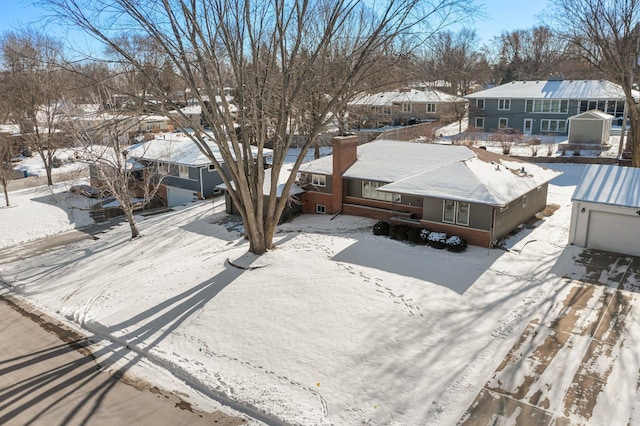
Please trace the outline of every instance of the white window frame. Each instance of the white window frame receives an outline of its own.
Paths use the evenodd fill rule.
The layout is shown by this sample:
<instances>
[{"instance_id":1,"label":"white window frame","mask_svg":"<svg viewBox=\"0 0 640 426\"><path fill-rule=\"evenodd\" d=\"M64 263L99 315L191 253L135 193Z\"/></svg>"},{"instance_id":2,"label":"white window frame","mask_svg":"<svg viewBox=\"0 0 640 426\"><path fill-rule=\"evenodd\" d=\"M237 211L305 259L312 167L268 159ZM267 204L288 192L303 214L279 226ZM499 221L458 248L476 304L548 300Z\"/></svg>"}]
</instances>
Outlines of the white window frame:
<instances>
[{"instance_id":1,"label":"white window frame","mask_svg":"<svg viewBox=\"0 0 640 426\"><path fill-rule=\"evenodd\" d=\"M396 203L401 203L401 195L399 194L389 192L379 191L377 189L382 186L386 185L387 183L376 181L363 180L361 183L361 194L362 198L369 199L391 202Z\"/></svg>"},{"instance_id":2,"label":"white window frame","mask_svg":"<svg viewBox=\"0 0 640 426\"><path fill-rule=\"evenodd\" d=\"M529 99L525 101L525 112L530 113L557 114L568 114L569 101L562 99Z\"/></svg>"},{"instance_id":3,"label":"white window frame","mask_svg":"<svg viewBox=\"0 0 640 426\"><path fill-rule=\"evenodd\" d=\"M426 112L429 113L436 113L436 104L434 103L427 103L426 106Z\"/></svg>"},{"instance_id":4,"label":"white window frame","mask_svg":"<svg viewBox=\"0 0 640 426\"><path fill-rule=\"evenodd\" d=\"M498 110L510 110L510 99L498 99Z\"/></svg>"},{"instance_id":5,"label":"white window frame","mask_svg":"<svg viewBox=\"0 0 640 426\"><path fill-rule=\"evenodd\" d=\"M169 176L171 171L170 164L165 162L159 162L158 165L158 173L165 176Z\"/></svg>"},{"instance_id":6,"label":"white window frame","mask_svg":"<svg viewBox=\"0 0 640 426\"><path fill-rule=\"evenodd\" d=\"M458 201L456 204L456 223L460 225L469 226L470 210L470 203L466 202ZM466 213L466 217L461 215Z\"/></svg>"},{"instance_id":7,"label":"white window frame","mask_svg":"<svg viewBox=\"0 0 640 426\"><path fill-rule=\"evenodd\" d=\"M483 98L477 98L476 101L476 107L479 109L484 110L485 108L485 99Z\"/></svg>"},{"instance_id":8,"label":"white window frame","mask_svg":"<svg viewBox=\"0 0 640 426\"><path fill-rule=\"evenodd\" d=\"M448 223L455 224L463 226L469 226L470 218L470 210L471 204L468 202L448 200L443 200L442 219L442 223ZM466 207L466 217L461 215L461 211L464 211L464 207ZM463 207L461 210L461 206Z\"/></svg>"},{"instance_id":9,"label":"white window frame","mask_svg":"<svg viewBox=\"0 0 640 426\"><path fill-rule=\"evenodd\" d=\"M498 129L500 130L509 129L508 122L509 121L507 117L499 117L498 120ZM504 121L504 126L501 125L501 122Z\"/></svg>"},{"instance_id":10,"label":"white window frame","mask_svg":"<svg viewBox=\"0 0 640 426\"><path fill-rule=\"evenodd\" d=\"M553 119L540 119L540 132L557 133L565 133L567 130L567 120ZM562 124L563 129L560 129L560 124Z\"/></svg>"},{"instance_id":11,"label":"white window frame","mask_svg":"<svg viewBox=\"0 0 640 426\"><path fill-rule=\"evenodd\" d=\"M215 166L214 164L209 164L208 167L208 171L210 172L214 172L216 171Z\"/></svg>"},{"instance_id":12,"label":"white window frame","mask_svg":"<svg viewBox=\"0 0 640 426\"><path fill-rule=\"evenodd\" d=\"M484 121L485 123L484 117L475 117L475 127L478 128L484 128ZM479 123L479 119L481 123L480 125Z\"/></svg>"},{"instance_id":13,"label":"white window frame","mask_svg":"<svg viewBox=\"0 0 640 426\"><path fill-rule=\"evenodd\" d=\"M402 103L402 112L409 113L413 111L411 103Z\"/></svg>"},{"instance_id":14,"label":"white window frame","mask_svg":"<svg viewBox=\"0 0 640 426\"><path fill-rule=\"evenodd\" d=\"M326 214L326 206L321 204L316 204L315 210L316 212L316 214Z\"/></svg>"},{"instance_id":15,"label":"white window frame","mask_svg":"<svg viewBox=\"0 0 640 426\"><path fill-rule=\"evenodd\" d=\"M185 165L178 165L179 175L179 177L185 179L189 179L189 167Z\"/></svg>"},{"instance_id":16,"label":"white window frame","mask_svg":"<svg viewBox=\"0 0 640 426\"><path fill-rule=\"evenodd\" d=\"M312 174L311 178L311 182L313 186L320 187L326 187L326 175Z\"/></svg>"}]
</instances>

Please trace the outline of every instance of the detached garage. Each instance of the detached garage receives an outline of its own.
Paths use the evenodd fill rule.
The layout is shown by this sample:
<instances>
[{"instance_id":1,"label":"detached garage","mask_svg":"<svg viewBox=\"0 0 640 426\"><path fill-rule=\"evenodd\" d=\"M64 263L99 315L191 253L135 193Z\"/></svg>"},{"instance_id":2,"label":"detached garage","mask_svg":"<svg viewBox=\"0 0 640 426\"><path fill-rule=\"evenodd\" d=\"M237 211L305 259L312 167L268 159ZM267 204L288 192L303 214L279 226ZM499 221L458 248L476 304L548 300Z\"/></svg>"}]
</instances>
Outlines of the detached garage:
<instances>
[{"instance_id":1,"label":"detached garage","mask_svg":"<svg viewBox=\"0 0 640 426\"><path fill-rule=\"evenodd\" d=\"M611 131L613 116L598 110L591 110L574 116L569 118L568 143L594 144L607 144L609 140Z\"/></svg>"},{"instance_id":2,"label":"detached garage","mask_svg":"<svg viewBox=\"0 0 640 426\"><path fill-rule=\"evenodd\" d=\"M640 169L610 165L589 165L585 171L572 197L572 212L569 239L569 243L584 247L631 255L640 256Z\"/></svg>"}]
</instances>

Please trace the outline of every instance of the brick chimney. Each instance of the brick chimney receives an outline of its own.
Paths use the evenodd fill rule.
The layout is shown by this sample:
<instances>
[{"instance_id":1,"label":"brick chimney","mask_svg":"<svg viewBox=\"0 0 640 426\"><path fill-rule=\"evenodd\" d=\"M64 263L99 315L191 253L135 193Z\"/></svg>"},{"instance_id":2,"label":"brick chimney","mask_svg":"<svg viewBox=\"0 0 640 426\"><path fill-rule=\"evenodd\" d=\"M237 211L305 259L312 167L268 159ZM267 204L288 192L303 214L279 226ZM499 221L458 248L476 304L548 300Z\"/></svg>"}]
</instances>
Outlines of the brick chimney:
<instances>
[{"instance_id":1,"label":"brick chimney","mask_svg":"<svg viewBox=\"0 0 640 426\"><path fill-rule=\"evenodd\" d=\"M342 176L349 167L354 164L357 159L357 155L358 137L354 135L349 136L340 136L332 138L332 149L333 165L332 186L333 190L332 199L332 210L331 214L336 214L342 210L343 190L343 183Z\"/></svg>"}]
</instances>

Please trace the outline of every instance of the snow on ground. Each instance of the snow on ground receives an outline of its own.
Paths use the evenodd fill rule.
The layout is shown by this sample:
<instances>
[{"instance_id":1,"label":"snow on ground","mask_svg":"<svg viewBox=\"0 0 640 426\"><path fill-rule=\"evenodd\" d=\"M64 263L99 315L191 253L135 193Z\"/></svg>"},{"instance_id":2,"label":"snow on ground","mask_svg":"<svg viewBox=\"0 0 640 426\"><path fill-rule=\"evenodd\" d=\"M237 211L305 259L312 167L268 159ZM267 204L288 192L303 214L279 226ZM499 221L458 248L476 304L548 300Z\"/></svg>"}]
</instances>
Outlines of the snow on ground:
<instances>
[{"instance_id":1,"label":"snow on ground","mask_svg":"<svg viewBox=\"0 0 640 426\"><path fill-rule=\"evenodd\" d=\"M94 223L90 217L88 211L91 205L95 200L90 200L85 197L69 192L69 182L63 182L50 187L46 185L9 192L9 199L10 207L6 207L5 194L0 195L0 244L0 248L8 247L47 236L58 234L62 232L89 225Z\"/></svg>"},{"instance_id":2,"label":"snow on ground","mask_svg":"<svg viewBox=\"0 0 640 426\"><path fill-rule=\"evenodd\" d=\"M84 240L21 262L0 265L0 278L13 287L13 292L39 308L81 328L111 349L116 345L129 361L142 357L144 366L136 373L144 375L151 365L163 367L205 395L225 395L241 404L250 405L290 423L307 425L398 424L455 424L519 336L531 316L573 266L567 245L571 194L583 165L553 165L568 172L550 187L549 200L561 208L535 228L522 231L507 242L512 251L471 247L465 253L457 254L373 236L369 219L345 216L304 215L280 227L276 236L277 249L253 261L254 269L244 270L230 266L228 260L251 263L247 242L227 223L221 200L197 202L171 213L140 219L142 238L130 241L128 226L124 222L95 240ZM59 226L74 226L74 220L60 204L57 212L43 211L37 220L32 215L11 213L15 209L0 209L2 233L14 242L26 237L17 231L51 215ZM14 193L20 207L31 198L33 214L44 205L40 190ZM124 360L110 357L116 367ZM177 386L163 379L164 386Z\"/></svg>"}]
</instances>

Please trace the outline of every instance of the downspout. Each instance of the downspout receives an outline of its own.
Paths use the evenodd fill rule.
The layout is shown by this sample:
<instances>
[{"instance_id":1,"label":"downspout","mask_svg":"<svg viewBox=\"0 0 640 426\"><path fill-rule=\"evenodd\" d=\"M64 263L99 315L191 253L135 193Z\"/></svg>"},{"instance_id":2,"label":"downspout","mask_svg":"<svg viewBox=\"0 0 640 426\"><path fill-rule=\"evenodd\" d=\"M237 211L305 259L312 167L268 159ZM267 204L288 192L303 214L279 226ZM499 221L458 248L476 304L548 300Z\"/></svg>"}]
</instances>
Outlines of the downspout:
<instances>
[{"instance_id":1,"label":"downspout","mask_svg":"<svg viewBox=\"0 0 640 426\"><path fill-rule=\"evenodd\" d=\"M489 248L493 247L494 243L496 242L495 235L496 212L496 210L499 208L495 206L492 210L491 233L490 231L490 241Z\"/></svg>"},{"instance_id":2,"label":"downspout","mask_svg":"<svg viewBox=\"0 0 640 426\"><path fill-rule=\"evenodd\" d=\"M206 199L203 188L203 173L204 167L200 167L199 171L200 179L200 193L202 198L205 199Z\"/></svg>"}]
</instances>

